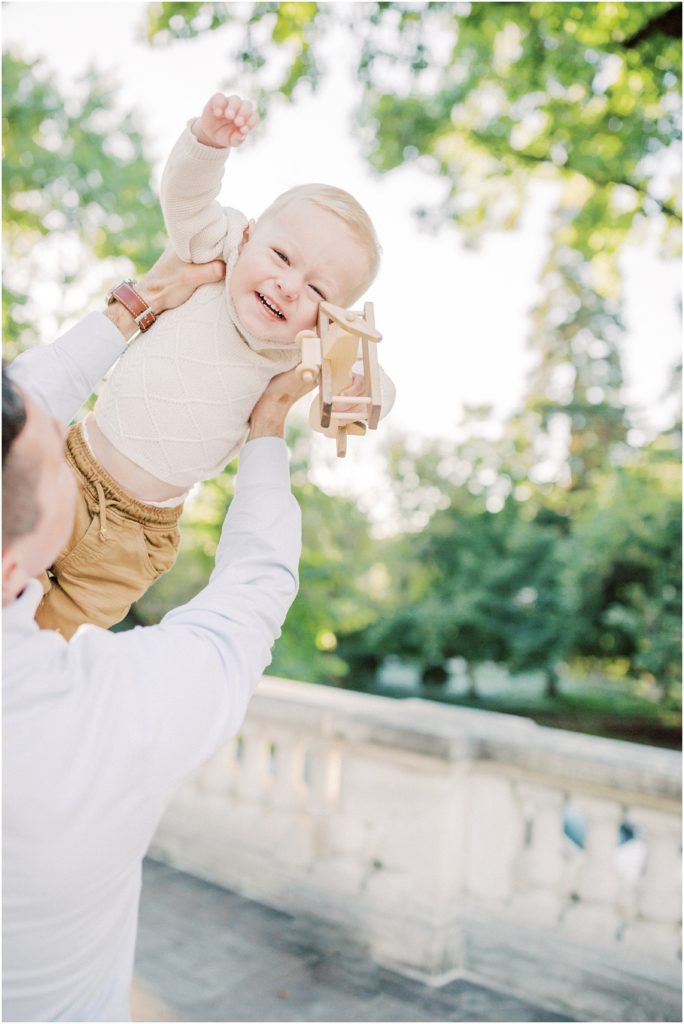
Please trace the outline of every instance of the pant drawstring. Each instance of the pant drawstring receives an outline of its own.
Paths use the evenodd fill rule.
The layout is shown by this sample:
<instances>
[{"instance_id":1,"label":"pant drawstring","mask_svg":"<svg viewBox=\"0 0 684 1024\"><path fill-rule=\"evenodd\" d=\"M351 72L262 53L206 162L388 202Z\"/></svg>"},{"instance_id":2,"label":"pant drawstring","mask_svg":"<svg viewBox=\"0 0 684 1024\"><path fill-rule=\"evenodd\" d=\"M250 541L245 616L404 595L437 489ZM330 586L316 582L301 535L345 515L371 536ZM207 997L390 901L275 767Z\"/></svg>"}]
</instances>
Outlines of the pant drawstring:
<instances>
[{"instance_id":1,"label":"pant drawstring","mask_svg":"<svg viewBox=\"0 0 684 1024\"><path fill-rule=\"evenodd\" d=\"M97 493L98 505L97 513L99 517L100 524L99 531L99 538L105 542L107 536L106 521L106 511L107 503L105 497L103 488L99 480L95 480L94 485Z\"/></svg>"}]
</instances>

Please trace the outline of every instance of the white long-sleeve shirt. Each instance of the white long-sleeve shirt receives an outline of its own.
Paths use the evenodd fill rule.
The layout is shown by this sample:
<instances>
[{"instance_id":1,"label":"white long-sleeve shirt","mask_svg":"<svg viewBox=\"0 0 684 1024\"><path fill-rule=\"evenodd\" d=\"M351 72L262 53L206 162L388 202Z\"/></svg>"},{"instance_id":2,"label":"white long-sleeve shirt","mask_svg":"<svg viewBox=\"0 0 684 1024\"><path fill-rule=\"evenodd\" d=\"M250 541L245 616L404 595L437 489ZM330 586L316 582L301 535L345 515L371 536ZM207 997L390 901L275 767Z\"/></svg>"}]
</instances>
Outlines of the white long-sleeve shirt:
<instances>
[{"instance_id":1,"label":"white long-sleeve shirt","mask_svg":"<svg viewBox=\"0 0 684 1024\"><path fill-rule=\"evenodd\" d=\"M249 442L242 450L234 497L225 522L210 583L191 602L167 614L159 625L116 634L94 627L83 627L70 642L36 625L33 616L43 590L32 580L18 599L3 612L3 1020L129 1020L128 996L132 977L142 860L161 815L178 783L241 726L249 699L270 659L270 652L297 589L297 568L300 551L300 513L290 490L287 450L280 438L263 438ZM71 418L123 345L121 335L102 314L92 314L52 346L28 352L13 364L13 378L63 419Z\"/></svg>"}]
</instances>

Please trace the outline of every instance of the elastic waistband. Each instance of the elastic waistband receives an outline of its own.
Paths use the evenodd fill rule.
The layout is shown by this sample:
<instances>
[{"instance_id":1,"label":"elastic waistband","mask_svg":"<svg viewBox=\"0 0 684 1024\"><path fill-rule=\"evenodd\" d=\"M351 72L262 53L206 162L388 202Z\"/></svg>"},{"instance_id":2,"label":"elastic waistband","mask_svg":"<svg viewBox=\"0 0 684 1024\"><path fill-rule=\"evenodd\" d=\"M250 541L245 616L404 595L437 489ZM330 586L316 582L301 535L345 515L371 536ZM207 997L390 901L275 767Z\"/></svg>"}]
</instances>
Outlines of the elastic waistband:
<instances>
[{"instance_id":1,"label":"elastic waistband","mask_svg":"<svg viewBox=\"0 0 684 1024\"><path fill-rule=\"evenodd\" d=\"M145 503L131 496L97 461L83 435L80 422L69 427L66 444L66 455L67 459L84 482L95 501L99 501L99 490L103 490L107 503L107 508L133 517L145 526L167 529L177 524L183 509L183 504L172 507L162 508Z\"/></svg>"}]
</instances>

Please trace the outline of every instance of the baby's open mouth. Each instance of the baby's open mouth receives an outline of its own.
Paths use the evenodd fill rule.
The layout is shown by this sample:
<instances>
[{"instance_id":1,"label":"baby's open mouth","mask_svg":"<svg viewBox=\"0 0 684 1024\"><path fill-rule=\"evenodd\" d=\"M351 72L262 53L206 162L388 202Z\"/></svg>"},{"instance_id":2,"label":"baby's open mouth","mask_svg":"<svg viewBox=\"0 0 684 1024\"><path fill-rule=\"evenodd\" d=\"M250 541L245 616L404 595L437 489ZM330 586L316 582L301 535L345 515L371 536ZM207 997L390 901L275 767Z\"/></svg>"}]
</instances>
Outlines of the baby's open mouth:
<instances>
[{"instance_id":1,"label":"baby's open mouth","mask_svg":"<svg viewBox=\"0 0 684 1024\"><path fill-rule=\"evenodd\" d=\"M264 295L262 293L256 292L258 298L265 307L272 313L280 319L285 320L286 318L284 314Z\"/></svg>"}]
</instances>

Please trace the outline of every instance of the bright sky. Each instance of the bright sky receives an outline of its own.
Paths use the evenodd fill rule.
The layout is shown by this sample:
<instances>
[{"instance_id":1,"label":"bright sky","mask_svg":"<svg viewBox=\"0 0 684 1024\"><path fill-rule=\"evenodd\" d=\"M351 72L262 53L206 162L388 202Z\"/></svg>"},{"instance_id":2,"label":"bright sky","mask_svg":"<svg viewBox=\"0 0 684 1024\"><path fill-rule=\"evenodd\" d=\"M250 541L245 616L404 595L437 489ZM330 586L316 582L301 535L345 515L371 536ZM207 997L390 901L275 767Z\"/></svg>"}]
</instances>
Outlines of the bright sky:
<instances>
[{"instance_id":1,"label":"bright sky","mask_svg":"<svg viewBox=\"0 0 684 1024\"><path fill-rule=\"evenodd\" d=\"M490 236L478 252L464 250L454 229L445 229L437 236L420 233L411 212L417 204L440 198L440 184L413 166L380 177L370 173L353 136L351 113L359 91L336 41L329 39L326 83L315 98L274 106L264 126L230 160L220 200L255 216L280 192L303 181L326 181L354 193L373 217L384 251L382 271L366 297L375 303L376 322L384 337L380 347L381 362L398 387L395 409L384 425L421 435L452 437L464 404L491 403L500 417L512 411L520 400L530 359L525 347L528 313L535 301L537 276L546 251L547 216L553 196L539 188L517 232ZM146 7L143 3L14 2L4 5L4 44L27 58L42 57L66 85L91 65L111 71L124 107L141 110L158 178L166 156L188 118L198 115L209 96L224 86L228 68L225 36L222 30L153 50L139 40ZM664 426L661 397L680 348L679 313L680 267L659 261L647 247L630 250L625 259L627 336L624 351L626 396L646 428ZM368 474L384 424L376 435L351 440L344 467L334 460L337 483L351 488ZM334 442L319 437L321 454L329 455Z\"/></svg>"}]
</instances>

